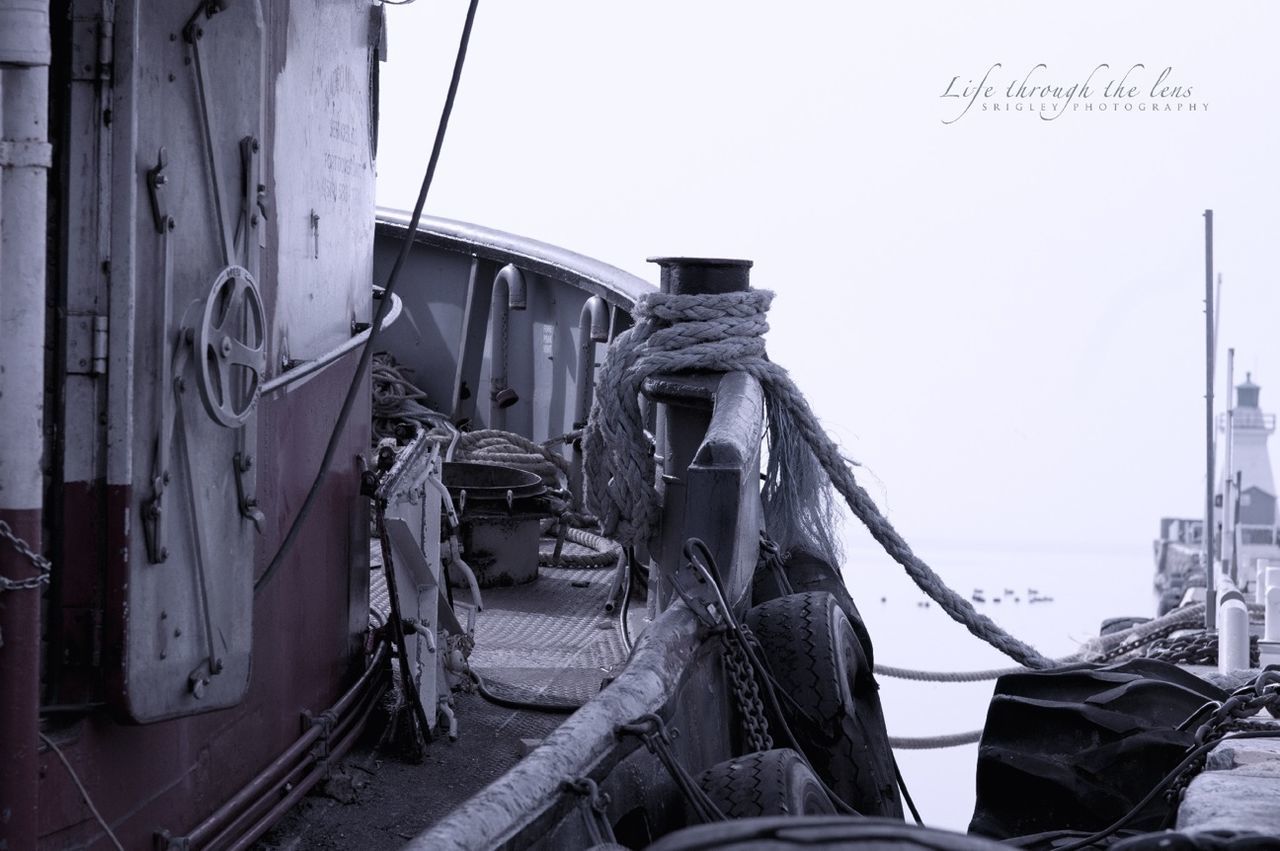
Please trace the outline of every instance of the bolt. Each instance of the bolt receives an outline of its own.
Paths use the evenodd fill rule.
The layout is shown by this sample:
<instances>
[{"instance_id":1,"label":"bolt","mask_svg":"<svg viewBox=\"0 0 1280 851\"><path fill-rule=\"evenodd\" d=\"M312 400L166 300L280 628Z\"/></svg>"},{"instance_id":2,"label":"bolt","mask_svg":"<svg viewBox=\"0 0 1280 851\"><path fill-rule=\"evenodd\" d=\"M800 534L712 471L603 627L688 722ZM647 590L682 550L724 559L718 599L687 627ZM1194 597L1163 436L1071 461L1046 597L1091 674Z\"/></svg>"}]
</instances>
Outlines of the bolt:
<instances>
[{"instance_id":1,"label":"bolt","mask_svg":"<svg viewBox=\"0 0 1280 851\"><path fill-rule=\"evenodd\" d=\"M260 149L260 144L258 140L254 138L251 143L251 148L253 152L257 153Z\"/></svg>"},{"instance_id":2,"label":"bolt","mask_svg":"<svg viewBox=\"0 0 1280 851\"><path fill-rule=\"evenodd\" d=\"M254 227L258 226L259 222L259 217L256 213L251 216L251 223Z\"/></svg>"},{"instance_id":3,"label":"bolt","mask_svg":"<svg viewBox=\"0 0 1280 851\"><path fill-rule=\"evenodd\" d=\"M247 471L251 469L253 465L253 455L245 455L243 459L242 466L243 470Z\"/></svg>"},{"instance_id":4,"label":"bolt","mask_svg":"<svg viewBox=\"0 0 1280 851\"><path fill-rule=\"evenodd\" d=\"M171 477L169 472L165 472L163 475L163 480L164 484L168 485L170 483Z\"/></svg>"},{"instance_id":5,"label":"bolt","mask_svg":"<svg viewBox=\"0 0 1280 851\"><path fill-rule=\"evenodd\" d=\"M181 637L182 633L182 632L181 628L175 628L174 633L174 637Z\"/></svg>"},{"instance_id":6,"label":"bolt","mask_svg":"<svg viewBox=\"0 0 1280 851\"><path fill-rule=\"evenodd\" d=\"M173 231L176 225L175 220L171 217L167 217L167 228L169 231Z\"/></svg>"},{"instance_id":7,"label":"bolt","mask_svg":"<svg viewBox=\"0 0 1280 851\"><path fill-rule=\"evenodd\" d=\"M167 184L167 176L163 174L157 174L154 180L156 186L162 186Z\"/></svg>"},{"instance_id":8,"label":"bolt","mask_svg":"<svg viewBox=\"0 0 1280 851\"><path fill-rule=\"evenodd\" d=\"M184 378L179 378L177 382L178 390L179 392L184 393L186 389L186 382Z\"/></svg>"},{"instance_id":9,"label":"bolt","mask_svg":"<svg viewBox=\"0 0 1280 851\"><path fill-rule=\"evenodd\" d=\"M169 555L169 552L166 547L161 547L159 554L159 561L166 561Z\"/></svg>"},{"instance_id":10,"label":"bolt","mask_svg":"<svg viewBox=\"0 0 1280 851\"><path fill-rule=\"evenodd\" d=\"M175 76L173 73L169 73L171 74L168 74L168 81L170 82L174 82L175 80Z\"/></svg>"}]
</instances>

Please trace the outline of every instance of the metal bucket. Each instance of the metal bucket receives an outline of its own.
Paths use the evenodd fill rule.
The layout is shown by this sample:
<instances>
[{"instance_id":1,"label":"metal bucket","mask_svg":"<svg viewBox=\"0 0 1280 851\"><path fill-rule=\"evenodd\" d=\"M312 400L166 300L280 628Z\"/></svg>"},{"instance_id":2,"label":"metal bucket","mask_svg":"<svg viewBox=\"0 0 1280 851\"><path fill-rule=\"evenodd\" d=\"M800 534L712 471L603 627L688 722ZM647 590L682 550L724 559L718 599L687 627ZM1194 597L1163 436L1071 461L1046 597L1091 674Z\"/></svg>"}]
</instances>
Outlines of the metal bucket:
<instances>
[{"instance_id":1,"label":"metal bucket","mask_svg":"<svg viewBox=\"0 0 1280 851\"><path fill-rule=\"evenodd\" d=\"M482 588L509 586L533 581L538 575L540 522L553 514L544 496L547 488L540 476L517 468L482 463L450 462L443 465L442 479L454 502L460 521L459 534L464 556ZM453 580L456 587L466 584Z\"/></svg>"}]
</instances>

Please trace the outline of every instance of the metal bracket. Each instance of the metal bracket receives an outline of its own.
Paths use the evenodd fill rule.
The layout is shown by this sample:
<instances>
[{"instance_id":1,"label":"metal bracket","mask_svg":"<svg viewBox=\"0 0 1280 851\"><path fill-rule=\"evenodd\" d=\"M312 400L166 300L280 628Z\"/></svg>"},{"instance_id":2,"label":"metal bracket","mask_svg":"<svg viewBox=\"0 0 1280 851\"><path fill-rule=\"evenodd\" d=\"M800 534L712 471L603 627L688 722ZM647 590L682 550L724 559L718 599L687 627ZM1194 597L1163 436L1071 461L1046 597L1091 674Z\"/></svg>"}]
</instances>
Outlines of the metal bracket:
<instances>
[{"instance_id":1,"label":"metal bracket","mask_svg":"<svg viewBox=\"0 0 1280 851\"><path fill-rule=\"evenodd\" d=\"M237 452L233 459L238 504L241 515L251 520L259 534L261 534L266 520L265 515L258 505L256 498L248 495L245 479L245 475L252 467L254 456Z\"/></svg>"},{"instance_id":2,"label":"metal bracket","mask_svg":"<svg viewBox=\"0 0 1280 851\"><path fill-rule=\"evenodd\" d=\"M251 235L257 234L257 248L265 247L265 232L260 226L262 219L267 218L265 205L266 187L260 181L259 153L260 149L260 142L252 136L246 136L240 141L241 179L241 200L240 223L237 229L238 247L245 262L246 268L250 266L249 258L252 248Z\"/></svg>"},{"instance_id":3,"label":"metal bracket","mask_svg":"<svg viewBox=\"0 0 1280 851\"><path fill-rule=\"evenodd\" d=\"M161 416L160 431L156 440L156 454L153 466L152 497L143 507L142 516L145 540L150 563L155 564L166 562L168 555L163 528L163 496L171 478L169 471L175 425L175 407L178 403L178 396L186 388L182 373L188 358L194 333L185 327L180 333L171 359L162 358L164 377L159 389Z\"/></svg>"},{"instance_id":4,"label":"metal bracket","mask_svg":"<svg viewBox=\"0 0 1280 851\"><path fill-rule=\"evenodd\" d=\"M163 197L163 188L167 183L167 176L164 172L167 166L167 159L166 150L163 146L158 151L157 162L155 166L147 171L146 178L155 228L162 235L166 234L174 228L174 221L168 216Z\"/></svg>"}]
</instances>

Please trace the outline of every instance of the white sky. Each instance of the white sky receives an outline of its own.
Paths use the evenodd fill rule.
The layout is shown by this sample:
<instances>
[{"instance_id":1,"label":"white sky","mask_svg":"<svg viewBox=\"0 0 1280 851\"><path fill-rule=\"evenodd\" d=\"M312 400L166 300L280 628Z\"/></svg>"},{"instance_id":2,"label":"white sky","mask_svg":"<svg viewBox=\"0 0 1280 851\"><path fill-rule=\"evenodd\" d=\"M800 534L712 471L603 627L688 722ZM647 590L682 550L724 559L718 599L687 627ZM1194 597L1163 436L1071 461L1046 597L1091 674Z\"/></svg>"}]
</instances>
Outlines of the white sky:
<instances>
[{"instance_id":1,"label":"white sky","mask_svg":"<svg viewBox=\"0 0 1280 851\"><path fill-rule=\"evenodd\" d=\"M875 475L867 481L909 540L955 545L1146 547L1162 514L1196 516L1203 505L1203 209L1215 209L1217 267L1225 275L1223 343L1237 348L1237 375L1253 369L1266 410L1280 402L1279 267L1271 234L1280 233L1280 70L1273 61L1280 6L1261 3L831 3L523 2L482 0L457 106L427 211L557 243L656 280L646 255L679 254L751 257L755 286L777 290L769 342L772 359L788 366L835 437ZM378 202L410 208L429 150L466 5L465 0L433 0L388 10L390 63L384 66ZM1049 123L1030 113L971 113L944 127L957 108L940 97L952 77L978 78L997 61L999 87L1043 62L1042 81L1076 82L1105 61L1095 85L1139 62L1143 93L1165 65L1207 113L1069 113Z\"/></svg>"}]
</instances>

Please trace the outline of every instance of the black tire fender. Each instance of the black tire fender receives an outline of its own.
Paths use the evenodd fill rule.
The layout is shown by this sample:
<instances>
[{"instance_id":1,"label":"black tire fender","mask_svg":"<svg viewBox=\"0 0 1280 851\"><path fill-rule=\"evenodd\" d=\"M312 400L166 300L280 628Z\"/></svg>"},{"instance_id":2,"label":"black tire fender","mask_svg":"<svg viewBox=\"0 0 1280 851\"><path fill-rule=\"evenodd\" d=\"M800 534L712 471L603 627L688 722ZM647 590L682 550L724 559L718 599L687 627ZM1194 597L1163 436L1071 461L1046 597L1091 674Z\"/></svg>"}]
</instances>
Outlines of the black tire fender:
<instances>
[{"instance_id":1,"label":"black tire fender","mask_svg":"<svg viewBox=\"0 0 1280 851\"><path fill-rule=\"evenodd\" d=\"M775 740L783 740L779 720L790 728L813 769L844 802L865 816L903 817L896 782L893 759L872 668L855 629L836 599L827 592L807 592L779 597L749 610L744 620L754 634L774 680L784 718L770 718Z\"/></svg>"},{"instance_id":2,"label":"black tire fender","mask_svg":"<svg viewBox=\"0 0 1280 851\"><path fill-rule=\"evenodd\" d=\"M721 812L733 819L775 815L811 815L834 814L835 809L820 782L799 754L787 747L754 752L716 764L699 775L697 781Z\"/></svg>"}]
</instances>

